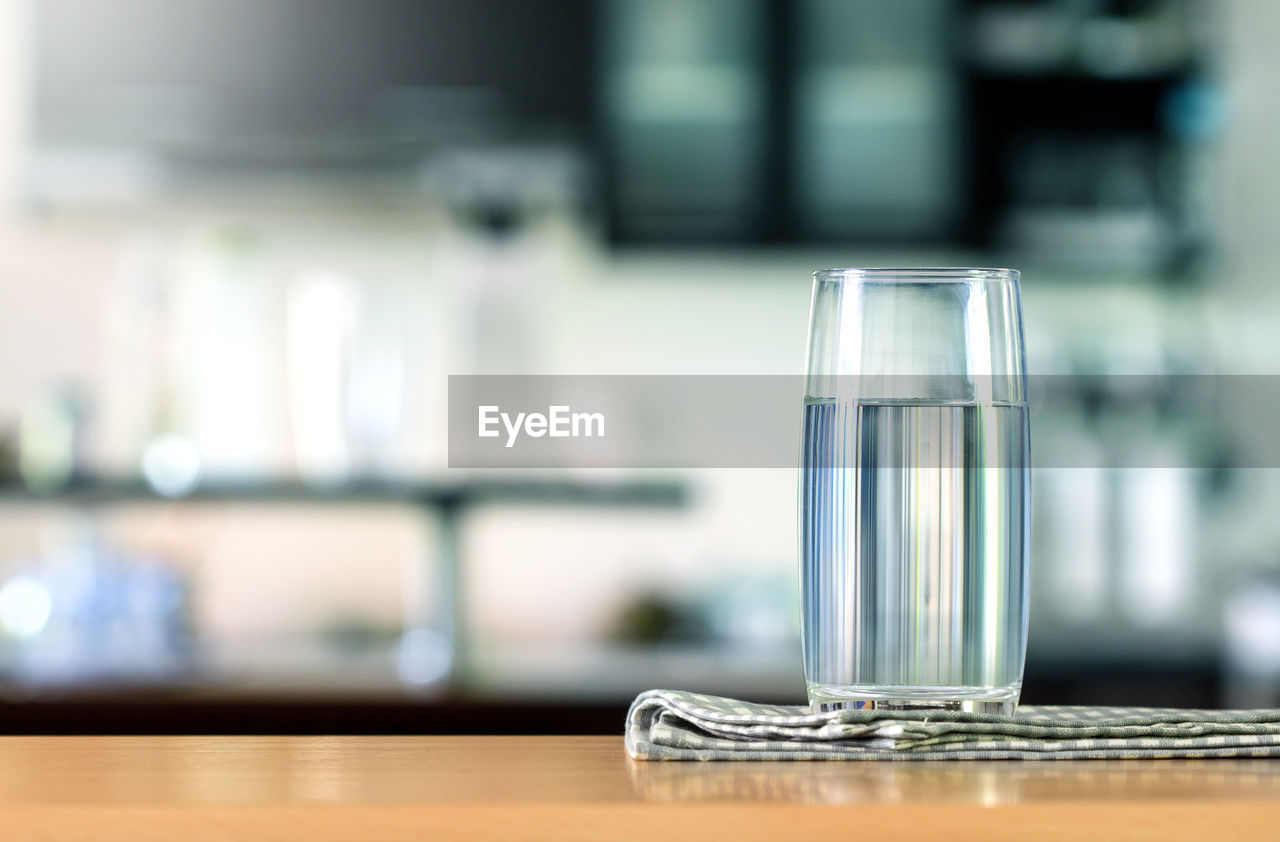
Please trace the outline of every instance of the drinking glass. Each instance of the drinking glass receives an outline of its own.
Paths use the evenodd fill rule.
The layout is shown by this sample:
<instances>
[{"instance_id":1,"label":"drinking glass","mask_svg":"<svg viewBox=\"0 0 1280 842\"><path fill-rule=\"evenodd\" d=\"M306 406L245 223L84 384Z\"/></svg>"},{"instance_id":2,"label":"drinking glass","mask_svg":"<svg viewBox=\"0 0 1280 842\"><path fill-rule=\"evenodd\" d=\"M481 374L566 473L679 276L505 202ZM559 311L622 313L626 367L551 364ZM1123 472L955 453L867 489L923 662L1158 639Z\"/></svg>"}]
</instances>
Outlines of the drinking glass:
<instances>
[{"instance_id":1,"label":"drinking glass","mask_svg":"<svg viewBox=\"0 0 1280 842\"><path fill-rule=\"evenodd\" d=\"M1018 272L1010 269L922 268L918 269L831 269L815 272L809 338L799 503L803 650L808 697L813 708L937 709L1009 714L1015 710L1020 692L1027 633L1030 520L1029 432Z\"/></svg>"}]
</instances>

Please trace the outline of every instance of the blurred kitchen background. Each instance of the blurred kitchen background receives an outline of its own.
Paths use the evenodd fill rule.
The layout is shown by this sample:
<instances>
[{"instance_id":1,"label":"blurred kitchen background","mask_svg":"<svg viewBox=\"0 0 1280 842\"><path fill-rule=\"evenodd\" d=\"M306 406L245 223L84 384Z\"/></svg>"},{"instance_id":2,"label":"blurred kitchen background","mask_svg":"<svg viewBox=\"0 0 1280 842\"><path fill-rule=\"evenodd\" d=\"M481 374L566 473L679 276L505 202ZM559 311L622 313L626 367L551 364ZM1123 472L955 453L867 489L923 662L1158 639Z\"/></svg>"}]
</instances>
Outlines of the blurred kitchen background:
<instances>
[{"instance_id":1,"label":"blurred kitchen background","mask_svg":"<svg viewBox=\"0 0 1280 842\"><path fill-rule=\"evenodd\" d=\"M665 685L783 702L803 699L796 612L795 472L778 470L463 473L445 466L445 387L448 373L801 374L812 269L840 265L1009 265L1021 268L1031 371L1038 373L1280 373L1280 104L1280 5L1250 0L3 0L0 28L0 730L619 731L624 704L640 689ZM1119 466L1137 449L1207 468L1036 471L1032 625L1023 701L1189 705L1280 704L1280 470L1213 470L1235 442L1216 408L1118 388L1085 389L1034 433Z\"/></svg>"}]
</instances>

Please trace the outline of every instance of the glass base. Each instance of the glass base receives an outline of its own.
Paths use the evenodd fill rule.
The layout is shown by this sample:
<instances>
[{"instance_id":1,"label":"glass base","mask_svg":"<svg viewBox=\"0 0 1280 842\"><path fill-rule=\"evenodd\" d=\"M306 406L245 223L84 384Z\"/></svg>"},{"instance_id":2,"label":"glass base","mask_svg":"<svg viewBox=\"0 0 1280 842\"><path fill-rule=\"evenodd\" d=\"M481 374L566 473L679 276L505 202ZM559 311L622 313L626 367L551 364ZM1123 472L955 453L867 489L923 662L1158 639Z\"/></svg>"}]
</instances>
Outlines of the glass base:
<instances>
[{"instance_id":1,"label":"glass base","mask_svg":"<svg viewBox=\"0 0 1280 842\"><path fill-rule=\"evenodd\" d=\"M816 712L826 712L845 709L868 710L927 710L954 711L1002 715L1011 715L1016 711L1021 684L999 687L852 685L834 685L808 684L808 695L812 709Z\"/></svg>"}]
</instances>

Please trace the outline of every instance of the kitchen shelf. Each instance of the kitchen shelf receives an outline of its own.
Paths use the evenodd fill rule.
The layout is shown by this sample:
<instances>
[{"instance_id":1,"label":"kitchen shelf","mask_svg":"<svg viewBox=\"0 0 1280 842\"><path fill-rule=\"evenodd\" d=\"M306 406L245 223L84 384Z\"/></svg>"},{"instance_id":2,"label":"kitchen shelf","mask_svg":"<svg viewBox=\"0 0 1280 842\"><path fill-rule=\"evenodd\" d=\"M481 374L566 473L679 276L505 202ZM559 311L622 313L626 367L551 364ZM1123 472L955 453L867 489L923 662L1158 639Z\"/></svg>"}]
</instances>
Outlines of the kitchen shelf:
<instances>
[{"instance_id":1,"label":"kitchen shelf","mask_svg":"<svg viewBox=\"0 0 1280 842\"><path fill-rule=\"evenodd\" d=\"M48 493L33 491L19 481L0 481L0 502L60 502L79 505L99 505L140 502L172 503L183 502L222 502L343 503L397 502L437 508L491 504L666 507L682 506L686 500L685 485L672 481L590 481L567 479L477 479L403 482L371 479L361 479L334 485L313 485L294 480L239 481L213 481L199 485L187 494L169 498L156 492L140 478L85 477Z\"/></svg>"},{"instance_id":2,"label":"kitchen shelf","mask_svg":"<svg viewBox=\"0 0 1280 842\"><path fill-rule=\"evenodd\" d=\"M675 509L687 504L687 488L681 483L668 480L619 480L471 478L452 480L399 481L362 479L331 486L315 486L295 480L205 482L179 498L160 495L140 479L85 476L49 493L38 493L15 481L0 481L0 504L49 504L93 508L148 502L163 505L236 503L291 504L400 504L435 514L438 518L436 559L440 581L438 602L424 607L419 626L441 632L451 646L450 670L440 683L453 689L465 682L471 661L466 618L461 614L463 607L461 571L465 566L460 541L461 519L476 506L493 505L656 508Z\"/></svg>"}]
</instances>

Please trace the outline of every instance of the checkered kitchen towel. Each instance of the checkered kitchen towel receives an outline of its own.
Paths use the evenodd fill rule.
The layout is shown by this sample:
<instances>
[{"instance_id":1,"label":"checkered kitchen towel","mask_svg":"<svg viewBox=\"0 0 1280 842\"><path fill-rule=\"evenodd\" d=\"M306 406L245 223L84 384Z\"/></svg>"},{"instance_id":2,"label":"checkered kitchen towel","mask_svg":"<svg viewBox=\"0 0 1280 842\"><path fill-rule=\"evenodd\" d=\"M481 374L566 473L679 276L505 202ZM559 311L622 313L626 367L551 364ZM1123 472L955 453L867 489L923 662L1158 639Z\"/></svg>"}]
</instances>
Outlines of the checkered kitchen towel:
<instances>
[{"instance_id":1,"label":"checkered kitchen towel","mask_svg":"<svg viewBox=\"0 0 1280 842\"><path fill-rule=\"evenodd\" d=\"M922 711L845 710L814 714L808 707L764 705L681 691L653 690L641 694L630 707L625 732L626 747L632 758L650 760L759 760L1124 759L1280 756L1280 710L1231 711L1061 706L1022 706L1014 716Z\"/></svg>"}]
</instances>

